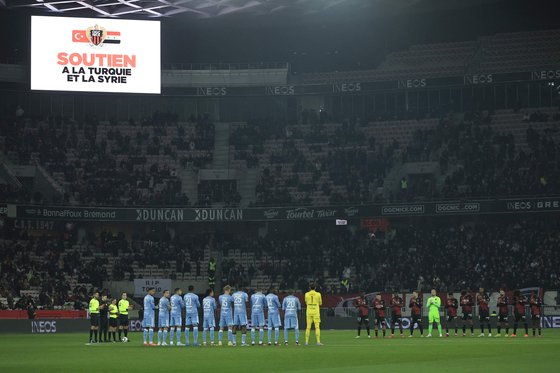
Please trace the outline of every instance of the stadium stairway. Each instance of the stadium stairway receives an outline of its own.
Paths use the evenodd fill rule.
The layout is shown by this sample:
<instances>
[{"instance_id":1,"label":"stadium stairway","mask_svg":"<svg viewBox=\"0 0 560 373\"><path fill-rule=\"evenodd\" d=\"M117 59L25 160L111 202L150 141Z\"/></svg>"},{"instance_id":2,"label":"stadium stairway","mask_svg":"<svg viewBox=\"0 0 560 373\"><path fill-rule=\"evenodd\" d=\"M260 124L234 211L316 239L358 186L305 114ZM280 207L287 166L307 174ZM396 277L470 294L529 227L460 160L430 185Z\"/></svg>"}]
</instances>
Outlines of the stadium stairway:
<instances>
[{"instance_id":1,"label":"stadium stairway","mask_svg":"<svg viewBox=\"0 0 560 373\"><path fill-rule=\"evenodd\" d=\"M189 199L190 203L195 203L198 199L198 177L197 172L191 169L182 169L178 171L181 182L181 187L182 191Z\"/></svg>"},{"instance_id":2,"label":"stadium stairway","mask_svg":"<svg viewBox=\"0 0 560 373\"><path fill-rule=\"evenodd\" d=\"M60 196L64 195L64 188L50 175L48 171L41 166L37 161L36 164L35 185L35 189L42 192L44 196L49 197L47 198L52 199L55 194Z\"/></svg>"},{"instance_id":3,"label":"stadium stairway","mask_svg":"<svg viewBox=\"0 0 560 373\"><path fill-rule=\"evenodd\" d=\"M0 154L0 176L4 181L18 189L22 187L22 183L19 180L15 174L15 172L11 169L9 160L5 158L3 154Z\"/></svg>"},{"instance_id":4,"label":"stadium stairway","mask_svg":"<svg viewBox=\"0 0 560 373\"><path fill-rule=\"evenodd\" d=\"M391 198L391 195L396 196L398 195L400 187L400 181L404 175L404 164L398 160L386 176L384 181L383 190L383 194L385 198Z\"/></svg>"},{"instance_id":5,"label":"stadium stairway","mask_svg":"<svg viewBox=\"0 0 560 373\"><path fill-rule=\"evenodd\" d=\"M212 252L217 264L216 268L215 279L215 289L221 289L226 284L222 284L222 277L223 273L222 272L224 256L222 250L216 250Z\"/></svg>"},{"instance_id":6,"label":"stadium stairway","mask_svg":"<svg viewBox=\"0 0 560 373\"><path fill-rule=\"evenodd\" d=\"M252 203L256 202L256 187L258 180L259 173L259 169L253 168L245 168L239 176L241 176L238 180L238 192L241 197L241 202L243 206L247 206Z\"/></svg>"},{"instance_id":7,"label":"stadium stairway","mask_svg":"<svg viewBox=\"0 0 560 373\"><path fill-rule=\"evenodd\" d=\"M446 172L441 172L440 174L436 175L436 189L440 191L444 188L446 179L451 176L455 174L457 172L462 168L464 168L464 165L458 162L458 160L454 157L450 159Z\"/></svg>"},{"instance_id":8,"label":"stadium stairway","mask_svg":"<svg viewBox=\"0 0 560 373\"><path fill-rule=\"evenodd\" d=\"M215 123L215 132L214 147L212 167L214 169L228 169L230 165L229 162L229 147L230 127L230 123Z\"/></svg>"}]
</instances>

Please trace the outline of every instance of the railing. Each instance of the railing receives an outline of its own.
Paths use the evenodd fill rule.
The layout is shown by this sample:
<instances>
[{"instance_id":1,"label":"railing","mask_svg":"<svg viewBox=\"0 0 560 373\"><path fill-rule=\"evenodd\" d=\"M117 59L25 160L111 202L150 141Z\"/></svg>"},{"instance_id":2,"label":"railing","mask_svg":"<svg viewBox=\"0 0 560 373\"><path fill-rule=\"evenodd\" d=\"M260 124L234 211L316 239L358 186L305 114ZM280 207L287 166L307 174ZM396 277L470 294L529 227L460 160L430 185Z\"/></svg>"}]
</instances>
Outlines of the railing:
<instances>
[{"instance_id":1,"label":"railing","mask_svg":"<svg viewBox=\"0 0 560 373\"><path fill-rule=\"evenodd\" d=\"M22 187L22 184L17 177L6 160L3 155L0 155L0 174L1 176L3 170L4 172L4 177L8 179L8 182L13 184L18 189Z\"/></svg>"},{"instance_id":2,"label":"railing","mask_svg":"<svg viewBox=\"0 0 560 373\"><path fill-rule=\"evenodd\" d=\"M289 69L289 62L241 62L239 63L164 63L160 66L162 70L242 70L265 69ZM0 64L15 65L29 65L27 60L20 58L0 58Z\"/></svg>"},{"instance_id":3,"label":"railing","mask_svg":"<svg viewBox=\"0 0 560 373\"><path fill-rule=\"evenodd\" d=\"M560 195L556 193L544 194L501 196L484 196L436 198L423 197L419 198L413 198L409 200L401 199L388 200L381 202L376 202L368 200L350 200L347 202L315 205L301 201L294 201L287 203L258 203L250 207L238 207L248 210L259 210L273 208L285 209L288 208L330 208L361 207L391 205L429 204L438 203L450 203L454 202L463 204L468 203L492 201L512 201L524 199L535 200L542 198L551 199L560 198ZM0 197L0 205L11 204L16 204L22 206L45 206L53 208L62 207L99 208L107 209L114 208L127 210L137 208L149 208L153 209L164 208L182 208L186 209L201 208L211 208L203 204L200 204L195 201L189 205L173 204L162 204L158 205L142 204L126 205L122 204L90 203L87 205L63 201L58 201L54 203L50 201L28 202L21 202ZM555 208L547 211L559 211Z\"/></svg>"},{"instance_id":4,"label":"railing","mask_svg":"<svg viewBox=\"0 0 560 373\"><path fill-rule=\"evenodd\" d=\"M290 65L286 62L247 62L243 63L170 63L162 64L162 69L165 70L240 70L263 69L288 69Z\"/></svg>"},{"instance_id":5,"label":"railing","mask_svg":"<svg viewBox=\"0 0 560 373\"><path fill-rule=\"evenodd\" d=\"M36 319L81 319L86 318L86 310L37 310L35 316ZM30 314L25 310L0 310L0 319L28 319Z\"/></svg>"},{"instance_id":6,"label":"railing","mask_svg":"<svg viewBox=\"0 0 560 373\"><path fill-rule=\"evenodd\" d=\"M65 191L63 187L40 165L38 161L35 161L35 165L40 174L41 175L42 175L47 182L51 185L55 192L61 195L63 195Z\"/></svg>"}]
</instances>

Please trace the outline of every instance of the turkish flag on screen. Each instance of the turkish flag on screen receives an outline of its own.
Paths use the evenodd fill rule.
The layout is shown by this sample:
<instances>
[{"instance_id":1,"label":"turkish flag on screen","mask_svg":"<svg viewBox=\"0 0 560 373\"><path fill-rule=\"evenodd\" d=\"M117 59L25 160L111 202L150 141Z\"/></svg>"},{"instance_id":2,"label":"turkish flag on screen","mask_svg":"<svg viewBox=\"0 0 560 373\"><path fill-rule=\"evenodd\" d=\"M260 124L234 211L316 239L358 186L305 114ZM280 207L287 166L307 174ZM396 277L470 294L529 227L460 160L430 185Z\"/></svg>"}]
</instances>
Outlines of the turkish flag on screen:
<instances>
[{"instance_id":1,"label":"turkish flag on screen","mask_svg":"<svg viewBox=\"0 0 560 373\"><path fill-rule=\"evenodd\" d=\"M72 41L75 42L88 42L88 41L85 30L73 30L72 33Z\"/></svg>"}]
</instances>

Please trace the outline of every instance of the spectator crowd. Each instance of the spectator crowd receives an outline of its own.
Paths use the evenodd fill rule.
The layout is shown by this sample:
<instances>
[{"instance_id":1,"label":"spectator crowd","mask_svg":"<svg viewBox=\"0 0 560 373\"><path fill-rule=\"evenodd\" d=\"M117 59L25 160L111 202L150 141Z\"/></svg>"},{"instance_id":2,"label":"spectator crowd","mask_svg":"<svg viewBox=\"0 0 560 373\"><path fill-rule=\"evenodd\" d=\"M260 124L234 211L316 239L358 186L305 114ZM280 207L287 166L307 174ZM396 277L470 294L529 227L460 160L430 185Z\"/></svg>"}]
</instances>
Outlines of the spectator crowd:
<instances>
[{"instance_id":1,"label":"spectator crowd","mask_svg":"<svg viewBox=\"0 0 560 373\"><path fill-rule=\"evenodd\" d=\"M97 205L188 205L189 201L182 189L182 185L177 169L186 167L199 168L211 161L214 142L214 127L207 117L191 118L194 122L178 123L175 115L158 113L137 122L132 119L125 123L112 122L103 125L95 118L88 118L83 121L75 121L69 118L57 117L20 117L5 119L0 123L3 135L2 152L14 165L41 165L59 186L58 193L47 194L41 191L30 193L33 185L26 185L18 191L10 191L5 200L13 202L54 203Z\"/></svg>"},{"instance_id":2,"label":"spectator crowd","mask_svg":"<svg viewBox=\"0 0 560 373\"><path fill-rule=\"evenodd\" d=\"M560 242L560 224L558 219L543 216L538 218L496 218L431 220L410 224L398 221L384 230L375 233L341 227L335 229L320 222L303 224L289 234L273 223L265 236L248 227L237 233L210 230L204 233L190 233L155 225L151 230L126 238L123 233L102 232L96 235L79 229L75 235L31 237L24 235L0 241L0 297L7 299L5 306L16 308L27 305L18 301L30 289L37 289L35 304L43 308L62 307L80 308L90 287L102 288L103 280L130 280L147 275L143 268L157 267L162 277L174 279L188 273L198 280L206 279L205 269L211 255L218 254L218 279L239 288L266 288L277 285L280 289L305 289L309 280L316 280L326 294L357 291L408 291L435 287L442 290L476 289L480 286L491 289L537 286L554 289L560 287L560 254L557 249Z\"/></svg>"}]
</instances>

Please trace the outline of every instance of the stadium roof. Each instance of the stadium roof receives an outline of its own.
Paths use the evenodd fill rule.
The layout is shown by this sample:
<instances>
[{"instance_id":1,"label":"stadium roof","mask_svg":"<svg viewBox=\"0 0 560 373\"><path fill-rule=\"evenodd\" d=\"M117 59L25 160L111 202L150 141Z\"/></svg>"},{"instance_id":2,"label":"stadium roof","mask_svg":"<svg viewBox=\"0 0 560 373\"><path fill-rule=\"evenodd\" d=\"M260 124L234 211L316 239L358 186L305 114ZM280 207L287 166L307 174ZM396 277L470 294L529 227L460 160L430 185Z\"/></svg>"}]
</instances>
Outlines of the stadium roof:
<instances>
[{"instance_id":1,"label":"stadium roof","mask_svg":"<svg viewBox=\"0 0 560 373\"><path fill-rule=\"evenodd\" d=\"M49 12L70 14L84 16L96 16L115 17L135 15L151 17L167 17L182 14L187 14L199 18L211 18L234 14L243 14L262 15L280 13L285 13L306 15L318 13L327 10L334 10L339 7L365 8L377 3L399 3L399 7L407 6L422 0L401 0L397 1L377 0L0 0L0 7L5 7L10 9L23 8L32 8Z\"/></svg>"}]
</instances>

